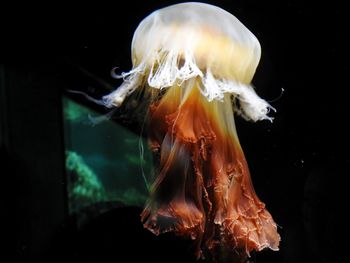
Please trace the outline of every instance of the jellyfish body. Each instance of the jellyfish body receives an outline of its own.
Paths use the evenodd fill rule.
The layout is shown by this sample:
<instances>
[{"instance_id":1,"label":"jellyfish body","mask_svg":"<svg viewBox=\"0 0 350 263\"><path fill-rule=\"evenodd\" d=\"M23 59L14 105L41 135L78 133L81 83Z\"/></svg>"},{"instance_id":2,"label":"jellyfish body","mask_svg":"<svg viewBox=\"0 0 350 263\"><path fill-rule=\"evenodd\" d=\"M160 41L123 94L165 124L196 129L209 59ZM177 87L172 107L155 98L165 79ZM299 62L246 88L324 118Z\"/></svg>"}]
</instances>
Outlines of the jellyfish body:
<instances>
[{"instance_id":1,"label":"jellyfish body","mask_svg":"<svg viewBox=\"0 0 350 263\"><path fill-rule=\"evenodd\" d=\"M182 3L158 10L144 19L137 28L132 43L132 56L133 68L130 72L121 74L125 82L117 89L102 99L107 107L120 106L126 97L136 90L141 91L142 96L150 101L147 117L149 144L156 157L158 174L151 188L150 196L141 217L145 227L156 234L172 231L181 236L187 236L195 241L197 257L208 255L217 256L219 250L235 254L242 260L253 250L259 251L267 247L277 251L280 239L275 222L254 191L246 161L237 136L234 120L234 112L251 121L270 119L267 114L271 106L257 95L250 83L253 77L260 58L260 45L256 38L239 20L229 13L217 7L201 3Z\"/></svg>"}]
</instances>

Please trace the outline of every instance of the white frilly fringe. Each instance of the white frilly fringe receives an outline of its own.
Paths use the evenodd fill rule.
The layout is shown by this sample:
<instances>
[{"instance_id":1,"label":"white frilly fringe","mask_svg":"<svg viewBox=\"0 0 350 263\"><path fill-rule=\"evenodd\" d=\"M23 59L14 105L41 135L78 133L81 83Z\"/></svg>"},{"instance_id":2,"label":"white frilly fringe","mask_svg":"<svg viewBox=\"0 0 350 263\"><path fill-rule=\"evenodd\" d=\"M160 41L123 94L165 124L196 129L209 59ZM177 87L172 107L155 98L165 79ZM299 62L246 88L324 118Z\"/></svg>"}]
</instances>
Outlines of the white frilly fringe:
<instances>
[{"instance_id":1,"label":"white frilly fringe","mask_svg":"<svg viewBox=\"0 0 350 263\"><path fill-rule=\"evenodd\" d=\"M150 87L157 89L163 89L173 86L176 82L180 86L186 80L197 77L201 78L201 85L200 90L202 95L206 97L208 101L218 100L222 101L225 93L232 94L236 100L239 100L239 106L235 105L235 111L240 115L247 120L257 121L266 119L271 121L274 119L268 116L270 109L276 111L269 103L259 97L252 86L235 81L223 79L216 79L213 75L209 68L204 73L199 69L191 52L185 52L183 57L180 52L171 51L166 52L161 52L154 56L152 60L146 59L130 71L120 75L112 74L114 78L123 78L124 81L119 88L102 98L102 103L107 107L118 107L122 104L126 97L132 93L143 84L148 72L147 82ZM154 61L149 69L149 67L146 61ZM179 62L183 58L183 63L179 68Z\"/></svg>"}]
</instances>

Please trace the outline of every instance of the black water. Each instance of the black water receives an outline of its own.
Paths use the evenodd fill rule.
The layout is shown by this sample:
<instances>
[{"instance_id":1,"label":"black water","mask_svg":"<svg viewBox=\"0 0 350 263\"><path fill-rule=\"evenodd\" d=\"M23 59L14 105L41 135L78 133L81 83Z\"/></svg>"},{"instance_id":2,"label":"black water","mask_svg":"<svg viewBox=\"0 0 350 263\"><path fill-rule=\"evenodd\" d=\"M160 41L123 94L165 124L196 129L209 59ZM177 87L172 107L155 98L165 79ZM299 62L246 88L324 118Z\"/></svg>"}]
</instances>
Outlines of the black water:
<instances>
[{"instance_id":1,"label":"black water","mask_svg":"<svg viewBox=\"0 0 350 263\"><path fill-rule=\"evenodd\" d=\"M26 8L12 7L2 19L6 22L2 56L5 63L1 68L1 137L3 192L3 214L6 244L5 251L15 262L33 259L47 261L64 261L72 259L78 262L103 262L111 258L115 262L193 262L189 244L170 235L156 237L142 229L139 220L140 209L133 208L115 209L94 220L83 231L77 231L72 218L67 217L63 153L63 140L60 98L65 89L79 89L96 96L106 93L105 81L116 87L120 82L110 78L110 69L115 66L125 71L130 68L130 45L132 34L140 20L153 10L177 1L127 1L106 5L99 2L76 7L55 5ZM207 1L221 6L239 18L259 38L262 48L262 59L254 80L259 95L268 100L278 99L271 103L276 109L274 122L248 123L243 120L237 120L237 130L250 167L256 192L265 203L278 224L282 240L279 252L264 251L253 256L254 262L338 262L345 259L347 247L348 221L345 216L348 207L346 193L350 162L348 133L348 79L349 71L346 9L340 1L308 3L301 1L280 1L276 4L264 1L226 1ZM82 68L98 78L82 73ZM281 88L285 91L280 98Z\"/></svg>"}]
</instances>

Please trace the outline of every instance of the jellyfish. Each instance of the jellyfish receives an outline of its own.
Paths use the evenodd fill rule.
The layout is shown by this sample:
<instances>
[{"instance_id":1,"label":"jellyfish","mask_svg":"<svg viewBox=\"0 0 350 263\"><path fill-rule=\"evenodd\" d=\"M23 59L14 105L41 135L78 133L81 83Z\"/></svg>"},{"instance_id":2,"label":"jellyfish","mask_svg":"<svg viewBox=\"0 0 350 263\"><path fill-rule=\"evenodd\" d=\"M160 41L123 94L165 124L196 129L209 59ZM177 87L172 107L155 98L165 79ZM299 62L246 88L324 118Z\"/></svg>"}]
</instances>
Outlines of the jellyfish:
<instances>
[{"instance_id":1,"label":"jellyfish","mask_svg":"<svg viewBox=\"0 0 350 263\"><path fill-rule=\"evenodd\" d=\"M218 257L219 253L235 254L240 261L244 261L252 251L259 251L265 248L278 250L280 239L275 222L263 203L257 196L254 190L246 160L238 139L234 119L235 114L249 121L272 120L267 114L274 108L258 96L251 82L260 59L261 49L257 38L234 16L221 8L211 5L197 2L177 4L157 10L145 18L136 29L132 42L132 58L133 68L128 72L116 76L124 79L120 87L102 98L103 104L108 107L119 107L129 95L136 92L142 101L149 101L145 115L149 145L155 156L157 176L150 188L149 197L141 216L144 227L157 235L166 232L173 232L177 235L193 239L195 257Z\"/></svg>"}]
</instances>

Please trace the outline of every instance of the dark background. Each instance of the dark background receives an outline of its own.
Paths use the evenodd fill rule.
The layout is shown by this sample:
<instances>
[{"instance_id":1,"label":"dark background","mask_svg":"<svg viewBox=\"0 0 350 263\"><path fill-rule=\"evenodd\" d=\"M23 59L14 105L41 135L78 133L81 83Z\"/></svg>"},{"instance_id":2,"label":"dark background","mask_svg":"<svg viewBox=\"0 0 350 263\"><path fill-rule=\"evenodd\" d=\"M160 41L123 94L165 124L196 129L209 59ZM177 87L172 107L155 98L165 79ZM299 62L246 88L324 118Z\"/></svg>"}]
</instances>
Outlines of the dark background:
<instances>
[{"instance_id":1,"label":"dark background","mask_svg":"<svg viewBox=\"0 0 350 263\"><path fill-rule=\"evenodd\" d=\"M2 24L0 80L0 126L2 193L2 238L5 243L3 257L8 256L15 262L34 260L48 262L72 259L79 262L100 262L112 258L113 262L194 262L189 243L169 234L156 237L143 229L140 223L138 208L122 208L113 210L96 219L81 232L74 228L74 219L67 216L62 123L61 95L68 89L82 90L97 97L107 92L108 83L114 87L121 83L109 77L111 68L115 66L126 72L130 67L130 44L133 33L140 21L153 10L172 4L178 1L135 1L131 0L105 5L101 2L76 7L53 3L36 6L19 5L3 9ZM349 242L345 240L348 233L348 221L345 216L347 183L350 163L348 133L348 107L349 43L346 39L348 15L345 6L337 1L326 2L282 1L275 3L268 1L203 1L220 6L233 14L256 35L262 45L262 58L253 82L260 96L270 101L277 111L274 122L250 123L237 119L238 133L249 163L256 192L265 203L278 224L282 240L279 252L264 251L253 255L254 262L329 262L344 261ZM101 113L107 110L96 107Z\"/></svg>"}]
</instances>

